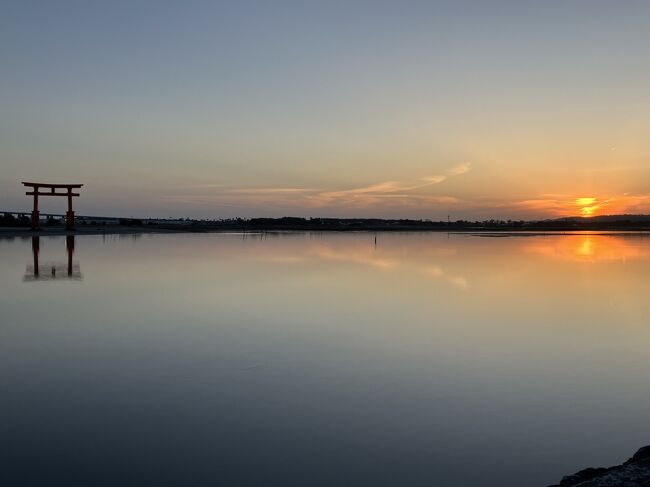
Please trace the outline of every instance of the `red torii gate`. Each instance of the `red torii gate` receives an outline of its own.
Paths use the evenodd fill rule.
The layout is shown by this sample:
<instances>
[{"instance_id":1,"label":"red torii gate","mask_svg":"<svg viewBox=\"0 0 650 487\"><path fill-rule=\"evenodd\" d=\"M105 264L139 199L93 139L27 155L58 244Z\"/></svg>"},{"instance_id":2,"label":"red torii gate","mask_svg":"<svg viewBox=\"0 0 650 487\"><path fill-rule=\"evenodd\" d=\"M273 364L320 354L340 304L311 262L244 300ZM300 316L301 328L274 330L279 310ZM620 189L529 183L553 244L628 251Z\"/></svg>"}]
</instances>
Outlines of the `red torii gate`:
<instances>
[{"instance_id":1,"label":"red torii gate","mask_svg":"<svg viewBox=\"0 0 650 487\"><path fill-rule=\"evenodd\" d=\"M68 200L68 209L66 215L66 228L70 230L74 228L74 212L72 208L72 197L79 197L80 193L74 193L73 189L81 188L84 184L56 184L40 183L22 182L23 185L33 190L26 192L26 195L33 195L33 209L31 219L32 229L36 230L40 228L40 222L38 204L38 196L67 196ZM56 189L67 189L67 192L57 192ZM51 190L48 192L43 192L38 190L44 188Z\"/></svg>"}]
</instances>

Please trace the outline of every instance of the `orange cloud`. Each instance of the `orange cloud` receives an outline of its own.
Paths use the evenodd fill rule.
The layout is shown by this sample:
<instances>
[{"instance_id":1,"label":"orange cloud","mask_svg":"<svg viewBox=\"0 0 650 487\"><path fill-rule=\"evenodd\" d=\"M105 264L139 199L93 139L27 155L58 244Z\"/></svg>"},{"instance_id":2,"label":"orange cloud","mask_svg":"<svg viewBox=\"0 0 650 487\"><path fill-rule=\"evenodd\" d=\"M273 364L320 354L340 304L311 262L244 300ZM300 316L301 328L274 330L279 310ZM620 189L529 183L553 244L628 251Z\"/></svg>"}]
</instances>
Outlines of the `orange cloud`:
<instances>
[{"instance_id":1,"label":"orange cloud","mask_svg":"<svg viewBox=\"0 0 650 487\"><path fill-rule=\"evenodd\" d=\"M467 173L471 170L471 164L470 162L467 162L460 164L451 168L446 172L450 176L455 176Z\"/></svg>"},{"instance_id":2,"label":"orange cloud","mask_svg":"<svg viewBox=\"0 0 650 487\"><path fill-rule=\"evenodd\" d=\"M650 195L634 195L624 194L603 199L596 197L590 197L563 195L545 195L539 198L517 201L513 203L515 207L537 213L543 213L551 217L559 217L580 216L587 217L611 214L635 214L646 213L650 211Z\"/></svg>"}]
</instances>

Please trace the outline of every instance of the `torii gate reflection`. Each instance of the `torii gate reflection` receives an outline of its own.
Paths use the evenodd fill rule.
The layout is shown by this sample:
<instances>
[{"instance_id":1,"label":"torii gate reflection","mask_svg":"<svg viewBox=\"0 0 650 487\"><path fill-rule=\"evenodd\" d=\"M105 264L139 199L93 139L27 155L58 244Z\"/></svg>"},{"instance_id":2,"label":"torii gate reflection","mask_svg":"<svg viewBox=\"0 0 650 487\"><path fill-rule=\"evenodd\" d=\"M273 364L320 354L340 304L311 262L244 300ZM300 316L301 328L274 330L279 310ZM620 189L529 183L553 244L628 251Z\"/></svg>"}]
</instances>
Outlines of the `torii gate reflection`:
<instances>
[{"instance_id":1,"label":"torii gate reflection","mask_svg":"<svg viewBox=\"0 0 650 487\"><path fill-rule=\"evenodd\" d=\"M32 245L33 265L28 265L24 276L23 281L52 280L57 279L82 280L83 277L81 273L79 264L73 262L73 257L75 245L75 235L67 235L66 239L67 263L63 264L54 262L43 265L39 264L40 240L40 236L32 236Z\"/></svg>"}]
</instances>

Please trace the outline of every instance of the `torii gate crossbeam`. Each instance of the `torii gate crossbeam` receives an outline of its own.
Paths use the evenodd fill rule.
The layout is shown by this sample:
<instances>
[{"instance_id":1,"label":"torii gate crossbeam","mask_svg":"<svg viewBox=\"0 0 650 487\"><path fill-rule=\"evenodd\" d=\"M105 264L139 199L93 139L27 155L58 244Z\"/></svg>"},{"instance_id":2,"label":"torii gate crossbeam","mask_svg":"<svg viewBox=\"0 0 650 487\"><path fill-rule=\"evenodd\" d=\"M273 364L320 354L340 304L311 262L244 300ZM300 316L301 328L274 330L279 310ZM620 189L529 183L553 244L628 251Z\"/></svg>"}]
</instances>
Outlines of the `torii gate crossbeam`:
<instances>
[{"instance_id":1,"label":"torii gate crossbeam","mask_svg":"<svg viewBox=\"0 0 650 487\"><path fill-rule=\"evenodd\" d=\"M65 196L68 200L68 208L66 214L66 228L70 230L74 229L74 212L72 206L72 198L81 195L72 191L75 189L81 188L84 184L56 184L42 183L22 182L23 186L33 189L25 194L33 196L33 209L31 217L32 229L36 230L40 228L40 220L38 204L38 196ZM65 189L65 192L60 192L56 189ZM50 191L41 191L41 188L49 190Z\"/></svg>"}]
</instances>

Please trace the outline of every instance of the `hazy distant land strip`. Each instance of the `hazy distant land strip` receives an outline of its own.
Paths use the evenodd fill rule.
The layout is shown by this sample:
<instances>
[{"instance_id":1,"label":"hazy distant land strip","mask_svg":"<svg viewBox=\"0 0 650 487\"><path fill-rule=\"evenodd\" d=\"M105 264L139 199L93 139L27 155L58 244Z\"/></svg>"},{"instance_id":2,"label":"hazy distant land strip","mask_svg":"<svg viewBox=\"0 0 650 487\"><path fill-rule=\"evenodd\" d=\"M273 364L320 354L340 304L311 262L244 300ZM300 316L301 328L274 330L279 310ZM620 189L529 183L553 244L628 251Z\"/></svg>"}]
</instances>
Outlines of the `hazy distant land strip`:
<instances>
[{"instance_id":1,"label":"hazy distant land strip","mask_svg":"<svg viewBox=\"0 0 650 487\"><path fill-rule=\"evenodd\" d=\"M87 216L78 216L76 234L91 233L226 232L232 231L243 232L303 231L332 232L358 231L379 232L394 231L485 232L485 236L492 232L501 236L509 233L563 231L628 231L641 232L650 231L650 215L609 215L588 218L578 217L534 221L493 219L480 221L457 220L453 221L441 221L406 219L394 219L302 218L298 217L200 220L194 219L160 219L118 218ZM31 233L29 219L25 214L5 212L0 218L0 233L6 235ZM64 222L56 215L45 215L41 232L46 234L57 233L65 233Z\"/></svg>"}]
</instances>

